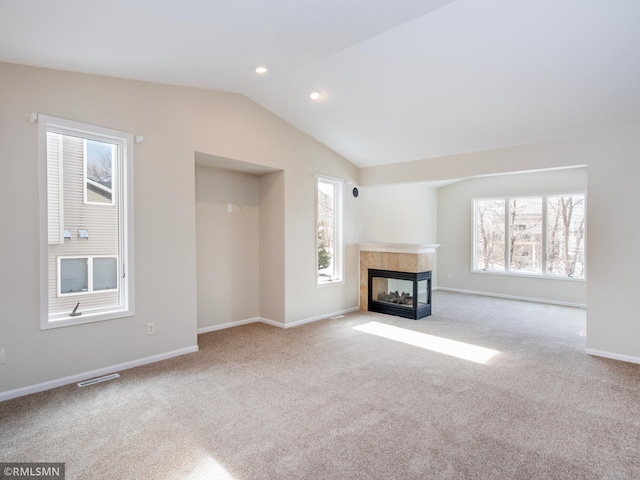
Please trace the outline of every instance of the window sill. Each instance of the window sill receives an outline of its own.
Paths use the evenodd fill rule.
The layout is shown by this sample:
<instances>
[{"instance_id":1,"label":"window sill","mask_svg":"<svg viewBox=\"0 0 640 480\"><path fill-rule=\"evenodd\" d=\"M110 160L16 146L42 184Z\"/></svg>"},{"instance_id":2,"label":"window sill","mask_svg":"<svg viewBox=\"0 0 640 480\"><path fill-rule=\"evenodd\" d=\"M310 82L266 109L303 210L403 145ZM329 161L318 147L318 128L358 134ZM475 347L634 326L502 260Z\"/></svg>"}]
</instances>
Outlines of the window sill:
<instances>
[{"instance_id":1,"label":"window sill","mask_svg":"<svg viewBox=\"0 0 640 480\"><path fill-rule=\"evenodd\" d=\"M87 312L77 316L72 317L67 314L55 316L49 318L42 321L40 330L44 330L64 327L91 323L101 321L111 320L134 316L134 310L115 310L107 312L101 312L91 313Z\"/></svg>"},{"instance_id":2,"label":"window sill","mask_svg":"<svg viewBox=\"0 0 640 480\"><path fill-rule=\"evenodd\" d=\"M338 285L343 285L346 283L345 280L338 280L334 281L328 281L320 283L316 283L316 287L319 288Z\"/></svg>"},{"instance_id":3,"label":"window sill","mask_svg":"<svg viewBox=\"0 0 640 480\"><path fill-rule=\"evenodd\" d=\"M472 270L471 271L472 274L490 275L510 277L511 278L515 277L520 278L531 278L547 280L556 280L574 282L586 282L586 277L572 277L551 275L547 275L531 273L512 272L496 271Z\"/></svg>"}]
</instances>

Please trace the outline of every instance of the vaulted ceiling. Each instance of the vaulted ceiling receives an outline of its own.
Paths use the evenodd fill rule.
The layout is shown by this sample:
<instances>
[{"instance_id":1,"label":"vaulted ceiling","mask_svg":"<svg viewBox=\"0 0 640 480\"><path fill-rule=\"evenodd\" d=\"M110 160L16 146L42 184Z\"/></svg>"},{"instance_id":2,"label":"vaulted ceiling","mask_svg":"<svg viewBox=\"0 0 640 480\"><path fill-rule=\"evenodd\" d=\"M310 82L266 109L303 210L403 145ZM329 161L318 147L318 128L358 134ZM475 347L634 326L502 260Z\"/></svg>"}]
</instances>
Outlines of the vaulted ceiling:
<instances>
[{"instance_id":1,"label":"vaulted ceiling","mask_svg":"<svg viewBox=\"0 0 640 480\"><path fill-rule=\"evenodd\" d=\"M361 167L400 162L583 135L640 121L640 0L323 0L115 0L100 2L81 0L0 0L0 61L155 82L235 92L245 95ZM254 67L266 64L269 72L257 75ZM321 98L314 101L308 97L311 90L321 91Z\"/></svg>"}]
</instances>

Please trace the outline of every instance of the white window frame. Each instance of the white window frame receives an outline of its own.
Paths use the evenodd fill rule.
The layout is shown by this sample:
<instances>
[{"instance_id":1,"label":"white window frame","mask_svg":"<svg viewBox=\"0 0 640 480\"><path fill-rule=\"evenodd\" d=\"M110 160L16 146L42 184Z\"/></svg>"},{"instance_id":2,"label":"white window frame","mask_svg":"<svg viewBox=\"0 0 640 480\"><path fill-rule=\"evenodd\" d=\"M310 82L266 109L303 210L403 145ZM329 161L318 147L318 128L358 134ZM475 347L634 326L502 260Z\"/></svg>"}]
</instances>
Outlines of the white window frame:
<instances>
[{"instance_id":1,"label":"white window frame","mask_svg":"<svg viewBox=\"0 0 640 480\"><path fill-rule=\"evenodd\" d=\"M471 264L470 268L472 273L518 277L529 277L570 281L585 282L587 278L587 266L586 262L587 242L586 231L588 227L586 223L587 213L587 195L585 191L565 192L556 193L511 195L495 195L484 197L475 197L471 199ZM584 274L581 278L547 273L548 237L548 197L570 196L579 195L584 197L585 234L583 239L585 260L584 267ZM510 230L510 217L509 206L512 200L522 198L540 198L542 202L542 259L541 272L537 273L518 271L509 269L510 245L508 238ZM505 270L495 270L489 271L476 268L477 258L476 200L504 200L505 204L505 260Z\"/></svg>"},{"instance_id":2,"label":"white window frame","mask_svg":"<svg viewBox=\"0 0 640 480\"><path fill-rule=\"evenodd\" d=\"M38 131L40 194L40 326L42 330L133 316L135 312L135 302L134 287L135 281L133 247L134 243L133 194L133 154L134 136L129 133L40 114L38 118ZM118 206L119 231L118 296L117 305L85 311L80 315L71 317L68 313L60 314L50 314L48 296L50 286L49 281L47 170L47 135L48 131L117 144L119 153L116 162L118 162L117 175L119 201ZM81 257L109 257L97 251L95 254L77 255ZM114 290L102 290L91 294L111 292ZM56 273L56 282L60 273ZM55 290L59 293L59 284ZM64 226L60 225L61 233Z\"/></svg>"},{"instance_id":3,"label":"white window frame","mask_svg":"<svg viewBox=\"0 0 640 480\"><path fill-rule=\"evenodd\" d=\"M315 223L315 263L316 287L322 287L332 285L345 284L344 264L343 214L344 192L345 180L323 175L315 175L315 210L316 214ZM332 260L336 274L334 278L322 281L318 267L318 260L319 240L318 236L319 216L319 205L320 193L319 186L320 182L331 184L335 187L334 210L334 243L336 247L333 256Z\"/></svg>"},{"instance_id":4,"label":"white window frame","mask_svg":"<svg viewBox=\"0 0 640 480\"><path fill-rule=\"evenodd\" d=\"M56 274L57 278L57 297L81 296L96 293L107 293L119 290L120 282L119 265L117 265L116 276L116 288L112 289L103 289L96 291L94 290L93 281L93 260L97 258L118 258L118 255L74 255L70 256L57 256L56 260L57 268ZM87 259L87 268L88 288L86 292L79 292L61 293L61 287L62 278L61 273L61 261L68 259Z\"/></svg>"}]
</instances>

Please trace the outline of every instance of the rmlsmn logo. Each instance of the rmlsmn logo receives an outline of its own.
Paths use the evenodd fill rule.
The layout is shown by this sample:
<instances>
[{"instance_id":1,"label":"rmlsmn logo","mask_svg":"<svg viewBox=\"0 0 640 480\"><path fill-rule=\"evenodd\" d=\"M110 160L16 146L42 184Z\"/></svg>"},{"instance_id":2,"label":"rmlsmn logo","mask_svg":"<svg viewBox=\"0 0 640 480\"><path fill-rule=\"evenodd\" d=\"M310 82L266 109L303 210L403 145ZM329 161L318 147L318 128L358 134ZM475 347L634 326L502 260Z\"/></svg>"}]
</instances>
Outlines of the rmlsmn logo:
<instances>
[{"instance_id":1,"label":"rmlsmn logo","mask_svg":"<svg viewBox=\"0 0 640 480\"><path fill-rule=\"evenodd\" d=\"M0 480L27 480L31 479L48 480L65 480L65 463L15 463L0 463Z\"/></svg>"}]
</instances>

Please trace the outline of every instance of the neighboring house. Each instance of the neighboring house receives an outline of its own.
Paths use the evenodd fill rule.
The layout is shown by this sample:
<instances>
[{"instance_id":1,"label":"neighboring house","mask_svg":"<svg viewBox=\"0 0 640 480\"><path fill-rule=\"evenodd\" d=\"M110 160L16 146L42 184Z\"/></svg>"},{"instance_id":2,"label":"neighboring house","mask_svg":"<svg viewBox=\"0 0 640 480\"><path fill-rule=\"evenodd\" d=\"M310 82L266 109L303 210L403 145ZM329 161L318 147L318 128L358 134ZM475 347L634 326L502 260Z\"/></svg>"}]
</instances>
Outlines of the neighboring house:
<instances>
[{"instance_id":1,"label":"neighboring house","mask_svg":"<svg viewBox=\"0 0 640 480\"><path fill-rule=\"evenodd\" d=\"M91 203L111 203L112 197L113 192L112 191L111 185L105 185L88 177L86 179L86 185L87 201Z\"/></svg>"}]
</instances>

